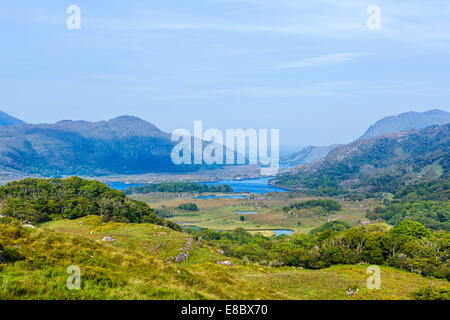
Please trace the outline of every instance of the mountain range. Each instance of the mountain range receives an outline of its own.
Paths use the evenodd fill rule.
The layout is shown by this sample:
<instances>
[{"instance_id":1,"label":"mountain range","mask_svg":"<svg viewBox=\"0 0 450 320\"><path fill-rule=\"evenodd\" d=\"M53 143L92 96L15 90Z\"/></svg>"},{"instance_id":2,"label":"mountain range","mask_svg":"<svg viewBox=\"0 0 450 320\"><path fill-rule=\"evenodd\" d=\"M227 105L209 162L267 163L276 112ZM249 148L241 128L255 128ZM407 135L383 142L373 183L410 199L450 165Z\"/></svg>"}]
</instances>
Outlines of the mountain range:
<instances>
[{"instance_id":1,"label":"mountain range","mask_svg":"<svg viewBox=\"0 0 450 320\"><path fill-rule=\"evenodd\" d=\"M283 164L288 166L292 166L309 163L319 160L325 157L328 153L340 145L334 143L333 145L320 147L316 146L309 146L304 148L297 152L284 156L281 160Z\"/></svg>"},{"instance_id":2,"label":"mountain range","mask_svg":"<svg viewBox=\"0 0 450 320\"><path fill-rule=\"evenodd\" d=\"M356 141L367 139L384 134L403 131L423 128L434 125L442 125L450 122L450 113L438 109L434 109L422 113L416 112L408 112L393 116L386 117L378 121L369 127L369 129ZM281 162L286 165L292 166L310 163L322 159L330 152L338 147L338 144L334 144L329 146L309 146L299 151L282 157Z\"/></svg>"},{"instance_id":3,"label":"mountain range","mask_svg":"<svg viewBox=\"0 0 450 320\"><path fill-rule=\"evenodd\" d=\"M424 128L433 125L442 125L450 122L450 113L438 109L434 109L422 113L416 112L408 112L395 116L386 117L378 121L367 130L358 140L368 139L380 135L396 132L417 129Z\"/></svg>"},{"instance_id":4,"label":"mountain range","mask_svg":"<svg viewBox=\"0 0 450 320\"><path fill-rule=\"evenodd\" d=\"M337 147L321 160L305 165L297 167L287 174L277 177L275 181L277 185L293 188L313 188L333 192L340 189L347 189L364 188L373 191L393 192L399 187L407 184L444 178L448 178L450 166L450 124L436 125L420 129L390 133L366 139L360 139L350 144Z\"/></svg>"},{"instance_id":5,"label":"mountain range","mask_svg":"<svg viewBox=\"0 0 450 320\"><path fill-rule=\"evenodd\" d=\"M54 124L19 124L0 127L0 168L4 172L10 170L29 174L52 175L99 175L111 173L129 174L155 172L173 172L191 170L195 170L195 167L177 166L172 163L170 154L174 144L170 139L170 134L163 132L152 124L138 118L130 116L123 116L107 121L94 122L80 121L61 121Z\"/></svg>"},{"instance_id":6,"label":"mountain range","mask_svg":"<svg viewBox=\"0 0 450 320\"><path fill-rule=\"evenodd\" d=\"M170 154L175 144L170 139L170 134L162 131L152 124L134 116L122 116L111 120L96 122L64 120L53 124L28 124L0 111L0 175L6 175L10 173L33 174L48 176L67 175L83 175L92 176L110 174L137 174L155 172L182 172L198 170L201 166L187 165L178 166L173 164ZM378 121L368 129L366 133L349 146L335 145L323 147L310 146L283 158L282 163L292 166L313 163L322 159L328 159L317 163L332 163L332 157L346 152L347 148L352 148L356 145L360 146L370 145L378 140L373 138L383 136L385 140L388 134L404 130L425 128L430 125L437 125L450 122L450 113L439 110L432 110L422 113L410 112ZM376 158L375 150L371 150L367 156ZM382 140L395 146L395 141ZM296 169L292 172L308 170L309 166L304 169Z\"/></svg>"},{"instance_id":7,"label":"mountain range","mask_svg":"<svg viewBox=\"0 0 450 320\"><path fill-rule=\"evenodd\" d=\"M11 116L8 114L4 112L0 111L0 126L10 126L20 124L24 124L25 122L21 120Z\"/></svg>"}]
</instances>

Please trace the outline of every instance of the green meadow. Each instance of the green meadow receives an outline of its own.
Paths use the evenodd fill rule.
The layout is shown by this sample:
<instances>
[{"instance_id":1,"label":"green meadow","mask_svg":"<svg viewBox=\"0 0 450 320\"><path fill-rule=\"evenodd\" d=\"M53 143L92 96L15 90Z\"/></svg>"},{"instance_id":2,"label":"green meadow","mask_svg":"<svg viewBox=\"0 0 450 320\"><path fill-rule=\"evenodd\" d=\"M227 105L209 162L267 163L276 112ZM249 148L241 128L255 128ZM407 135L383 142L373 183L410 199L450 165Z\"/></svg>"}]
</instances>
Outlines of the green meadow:
<instances>
[{"instance_id":1,"label":"green meadow","mask_svg":"<svg viewBox=\"0 0 450 320\"><path fill-rule=\"evenodd\" d=\"M366 211L372 209L379 203L371 198L360 201L348 201L341 199L336 199L342 206L341 210L329 213L324 212L319 208L312 208L296 210L287 213L282 209L290 203L314 199L310 197L301 197L289 199L281 199L269 196L262 199L224 199L220 198L210 199L196 199L192 197L167 199L166 197L157 199L155 195L150 194L135 196L140 200L153 200L149 205L156 209L163 207L172 210L170 220L178 224L194 226L216 230L233 230L237 228L243 228L250 232L260 232L266 235L271 234L269 230L286 229L299 233L306 233L334 219L344 221L355 227L361 221L365 220ZM188 212L176 209L182 203L195 203L200 210L196 212ZM236 214L237 211L248 212L258 212L255 214ZM244 221L239 220L241 215L245 217Z\"/></svg>"},{"instance_id":2,"label":"green meadow","mask_svg":"<svg viewBox=\"0 0 450 320\"><path fill-rule=\"evenodd\" d=\"M104 224L96 215L73 220L62 220L45 223L36 228L24 228L8 218L3 218L0 228L1 239L10 255L15 254L14 261L2 264L0 268L0 299L232 299L411 299L413 292L428 286L449 288L448 281L425 277L389 267L381 266L381 290L367 290L367 265L338 265L319 270L311 270L293 267L271 267L248 263L242 260L225 257L207 242L197 242L189 235L159 225L109 222ZM67 269L71 264L81 268L81 290L70 290L66 287ZM188 259L180 263L170 262L170 257L185 249L187 240L192 242ZM360 292L352 297L346 293L347 287L358 287ZM224 266L216 263L228 259L234 266Z\"/></svg>"}]
</instances>

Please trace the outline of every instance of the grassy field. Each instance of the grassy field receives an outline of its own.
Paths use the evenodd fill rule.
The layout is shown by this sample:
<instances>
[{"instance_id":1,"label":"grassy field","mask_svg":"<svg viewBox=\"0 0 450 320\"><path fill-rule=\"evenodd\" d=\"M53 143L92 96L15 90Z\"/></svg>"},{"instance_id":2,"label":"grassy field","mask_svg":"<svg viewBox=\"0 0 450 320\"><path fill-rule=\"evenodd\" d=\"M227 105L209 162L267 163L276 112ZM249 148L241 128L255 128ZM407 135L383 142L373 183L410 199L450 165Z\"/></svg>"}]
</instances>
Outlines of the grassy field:
<instances>
[{"instance_id":1,"label":"grassy field","mask_svg":"<svg viewBox=\"0 0 450 320\"><path fill-rule=\"evenodd\" d=\"M99 223L99 217L95 216L83 219L54 221L41 225L42 229L65 234L78 235L85 237L98 243L104 242L103 237L110 237L114 239L113 243L109 242L112 247L123 249L128 252L137 253L144 256L151 256L163 260L176 256L179 251L191 237L189 234L174 231L170 228L148 224L112 223L103 224ZM221 257L217 252L201 247L194 243L189 255L189 263L198 263L220 259Z\"/></svg>"},{"instance_id":2,"label":"grassy field","mask_svg":"<svg viewBox=\"0 0 450 320\"><path fill-rule=\"evenodd\" d=\"M0 234L3 243L18 250L22 258L0 266L0 299L410 299L412 292L426 286L448 287L448 281L429 278L387 267L381 267L382 286L380 290L367 290L366 285L366 265L340 265L321 270L309 270L289 267L273 268L246 264L242 261L225 257L204 243L196 243L189 235L151 224L100 223L98 217L88 217L77 220L49 222L35 229L2 225ZM82 290L71 290L66 289L67 269L72 264L81 268ZM181 263L169 262L170 258L186 248L188 241L192 242L187 260ZM356 286L361 290L354 296L347 296L346 289L350 286ZM229 259L235 266L229 267L215 263Z\"/></svg>"},{"instance_id":3,"label":"grassy field","mask_svg":"<svg viewBox=\"0 0 450 320\"><path fill-rule=\"evenodd\" d=\"M378 203L374 200L366 200L354 202L339 200L343 207L341 211L331 214L325 214L313 209L302 209L288 214L281 209L293 202L309 200L314 198L306 197L288 199L260 196L261 199L225 199L221 198L209 199L195 199L191 197L169 199L165 198L159 198L154 194L135 196L140 200L147 201L151 207L156 209L163 206L173 209L173 217L169 219L181 225L190 225L217 230L231 230L241 227L251 232L260 232L266 235L273 235L272 229L286 229L301 233L306 233L333 219L338 219L347 222L351 225L356 226L358 222L365 219L365 210L372 209ZM186 212L176 209L179 205L188 202L194 203L199 207L199 212ZM234 212L241 211L245 212L256 211L257 214L245 214L245 221L240 221L240 215Z\"/></svg>"}]
</instances>

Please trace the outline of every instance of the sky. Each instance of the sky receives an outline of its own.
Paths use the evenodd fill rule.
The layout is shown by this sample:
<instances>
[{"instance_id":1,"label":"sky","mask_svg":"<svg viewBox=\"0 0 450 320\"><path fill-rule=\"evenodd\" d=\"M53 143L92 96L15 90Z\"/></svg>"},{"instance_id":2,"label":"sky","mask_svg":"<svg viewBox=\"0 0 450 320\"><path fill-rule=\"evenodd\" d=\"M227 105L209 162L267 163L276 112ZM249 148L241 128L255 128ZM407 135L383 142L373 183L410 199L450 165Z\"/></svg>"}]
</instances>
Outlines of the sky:
<instances>
[{"instance_id":1,"label":"sky","mask_svg":"<svg viewBox=\"0 0 450 320\"><path fill-rule=\"evenodd\" d=\"M29 123L52 123L63 119L97 121L110 119L122 115L134 115L153 123L168 132L178 128L193 130L193 120L202 120L204 128L233 129L241 128L280 129L281 145L301 146L351 142L360 136L372 124L383 117L409 111L424 111L436 108L450 111L450 1L388 0L196 0L108 1L74 0L69 1L25 0L19 2L3 1L0 6L0 109ZM77 5L81 11L81 29L67 29L67 7ZM380 29L369 29L366 22L373 14L366 12L370 5L376 5L381 9Z\"/></svg>"}]
</instances>

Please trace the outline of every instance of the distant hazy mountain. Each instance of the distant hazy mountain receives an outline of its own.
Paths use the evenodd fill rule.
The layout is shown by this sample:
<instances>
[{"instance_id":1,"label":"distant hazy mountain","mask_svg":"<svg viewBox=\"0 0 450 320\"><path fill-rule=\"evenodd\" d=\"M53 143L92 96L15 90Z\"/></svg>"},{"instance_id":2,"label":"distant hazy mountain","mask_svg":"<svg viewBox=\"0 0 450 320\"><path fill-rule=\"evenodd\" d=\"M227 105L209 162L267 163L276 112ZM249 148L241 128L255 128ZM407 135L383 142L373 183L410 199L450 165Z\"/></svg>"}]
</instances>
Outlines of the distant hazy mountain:
<instances>
[{"instance_id":1,"label":"distant hazy mountain","mask_svg":"<svg viewBox=\"0 0 450 320\"><path fill-rule=\"evenodd\" d=\"M299 146L289 145L280 145L279 150L279 154L281 159L288 157L302 149L304 147Z\"/></svg>"},{"instance_id":2,"label":"distant hazy mountain","mask_svg":"<svg viewBox=\"0 0 450 320\"><path fill-rule=\"evenodd\" d=\"M21 120L13 117L4 112L0 111L0 126L9 126L19 124L23 124L26 123Z\"/></svg>"},{"instance_id":3,"label":"distant hazy mountain","mask_svg":"<svg viewBox=\"0 0 450 320\"><path fill-rule=\"evenodd\" d=\"M138 118L129 116L123 116L107 121L96 122L78 121L61 121L54 124L23 124L14 126L0 127L0 168L14 170L21 172L49 175L67 174L72 175L95 175L112 173L131 174L154 172L171 172L193 170L197 167L176 166L172 162L170 156L174 144L170 140L170 135L160 130L152 124Z\"/></svg>"},{"instance_id":4,"label":"distant hazy mountain","mask_svg":"<svg viewBox=\"0 0 450 320\"><path fill-rule=\"evenodd\" d=\"M409 112L394 116L384 118L378 121L367 130L358 140L367 139L376 136L389 133L424 128L433 125L442 125L450 122L450 113L436 109L421 113L415 112Z\"/></svg>"},{"instance_id":5,"label":"distant hazy mountain","mask_svg":"<svg viewBox=\"0 0 450 320\"><path fill-rule=\"evenodd\" d=\"M423 128L434 125L441 125L450 123L450 113L437 109L433 109L423 113L413 112L409 112L394 116L384 118L378 121L367 130L358 140L368 139L377 136L390 133L403 131ZM321 159L328 155L333 150L340 146L335 144L329 146L321 147L311 146L304 148L299 151L284 155L281 159L281 163L288 166L293 166L312 163Z\"/></svg>"},{"instance_id":6,"label":"distant hazy mountain","mask_svg":"<svg viewBox=\"0 0 450 320\"><path fill-rule=\"evenodd\" d=\"M281 163L289 166L293 166L297 165L310 163L319 160L323 158L331 151L340 145L335 144L333 145L321 147L311 146L304 148L297 152L290 154L286 156L281 158Z\"/></svg>"},{"instance_id":7,"label":"distant hazy mountain","mask_svg":"<svg viewBox=\"0 0 450 320\"><path fill-rule=\"evenodd\" d=\"M391 133L367 139L357 141L347 145L337 147L324 158L313 163L297 167L289 173L276 178L276 183L281 186L297 188L313 188L331 192L338 189L360 188L375 191L382 191L393 192L400 186L408 183L432 180L449 175L450 163L450 123L439 126L432 126L422 129Z\"/></svg>"}]
</instances>

